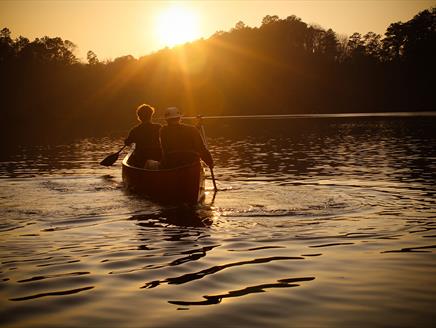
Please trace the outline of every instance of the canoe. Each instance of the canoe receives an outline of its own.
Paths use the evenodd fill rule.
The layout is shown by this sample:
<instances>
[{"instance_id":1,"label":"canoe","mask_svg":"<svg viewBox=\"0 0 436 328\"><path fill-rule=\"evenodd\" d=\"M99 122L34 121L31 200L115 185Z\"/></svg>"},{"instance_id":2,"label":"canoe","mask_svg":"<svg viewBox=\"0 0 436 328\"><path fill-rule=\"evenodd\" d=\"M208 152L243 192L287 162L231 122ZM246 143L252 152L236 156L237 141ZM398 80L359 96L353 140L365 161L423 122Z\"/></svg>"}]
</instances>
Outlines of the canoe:
<instances>
[{"instance_id":1,"label":"canoe","mask_svg":"<svg viewBox=\"0 0 436 328\"><path fill-rule=\"evenodd\" d=\"M127 190L137 194L143 195L152 200L164 203L179 203L196 204L202 202L205 197L205 179L204 170L200 160L196 160L188 164L170 169L165 169L153 170L135 167L129 164L129 158L133 152L133 150L123 159L122 166L122 176L123 182Z\"/></svg>"}]
</instances>

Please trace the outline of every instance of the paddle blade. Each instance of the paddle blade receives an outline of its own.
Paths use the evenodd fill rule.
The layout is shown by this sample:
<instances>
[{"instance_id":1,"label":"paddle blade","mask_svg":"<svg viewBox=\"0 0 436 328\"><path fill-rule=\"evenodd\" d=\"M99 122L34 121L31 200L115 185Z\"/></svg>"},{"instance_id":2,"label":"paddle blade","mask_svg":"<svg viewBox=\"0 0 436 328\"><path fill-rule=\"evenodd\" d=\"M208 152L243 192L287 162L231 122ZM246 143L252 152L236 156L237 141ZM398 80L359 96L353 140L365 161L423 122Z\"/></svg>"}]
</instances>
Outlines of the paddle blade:
<instances>
[{"instance_id":1,"label":"paddle blade","mask_svg":"<svg viewBox=\"0 0 436 328\"><path fill-rule=\"evenodd\" d=\"M119 152L112 154L108 156L100 162L100 165L105 166L110 166L114 164L117 160L119 156Z\"/></svg>"}]
</instances>

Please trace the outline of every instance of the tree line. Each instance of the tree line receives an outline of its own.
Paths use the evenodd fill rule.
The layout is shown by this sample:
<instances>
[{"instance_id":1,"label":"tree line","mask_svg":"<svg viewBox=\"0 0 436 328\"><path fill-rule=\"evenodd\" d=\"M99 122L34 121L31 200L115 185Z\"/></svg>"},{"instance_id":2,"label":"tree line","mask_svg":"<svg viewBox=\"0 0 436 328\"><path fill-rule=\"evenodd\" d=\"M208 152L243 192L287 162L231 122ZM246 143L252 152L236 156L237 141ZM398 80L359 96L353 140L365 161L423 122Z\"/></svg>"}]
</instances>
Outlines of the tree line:
<instances>
[{"instance_id":1,"label":"tree line","mask_svg":"<svg viewBox=\"0 0 436 328\"><path fill-rule=\"evenodd\" d=\"M187 115L230 115L410 111L435 110L434 84L436 49L436 7L419 13L409 21L392 23L383 36L370 32L363 35L355 33L348 37L339 35L332 30L308 24L294 15L281 20L277 15L266 15L259 27L250 27L241 21L228 31L219 31L209 38L199 40L172 48L166 48L138 59L129 55L101 62L93 51L87 51L87 63L80 62L74 53L76 46L70 41L59 38L41 37L32 41L22 36L12 39L9 28L3 28L0 33L0 65L3 133L8 136L28 138L34 135L98 135L113 130L125 130L135 121L134 108L141 103L149 103L160 109L170 106L179 106Z\"/></svg>"}]
</instances>

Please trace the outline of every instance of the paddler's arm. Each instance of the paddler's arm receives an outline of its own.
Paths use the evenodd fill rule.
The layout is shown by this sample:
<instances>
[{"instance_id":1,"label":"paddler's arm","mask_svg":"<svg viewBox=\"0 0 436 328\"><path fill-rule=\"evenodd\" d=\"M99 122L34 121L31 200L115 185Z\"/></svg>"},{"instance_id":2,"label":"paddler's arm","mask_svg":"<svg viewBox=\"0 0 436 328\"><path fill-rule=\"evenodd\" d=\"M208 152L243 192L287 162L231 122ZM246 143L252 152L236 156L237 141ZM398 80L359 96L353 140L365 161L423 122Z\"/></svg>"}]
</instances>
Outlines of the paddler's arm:
<instances>
[{"instance_id":1,"label":"paddler's arm","mask_svg":"<svg viewBox=\"0 0 436 328\"><path fill-rule=\"evenodd\" d=\"M206 163L209 168L213 168L214 166L214 162L212 156L210 152L206 147L201 136L199 131L197 129L193 129L194 133L194 138L197 148L198 153L199 153L202 160Z\"/></svg>"},{"instance_id":2,"label":"paddler's arm","mask_svg":"<svg viewBox=\"0 0 436 328\"><path fill-rule=\"evenodd\" d=\"M124 141L124 145L127 146L128 146L135 142L135 135L136 127L132 128L129 132L127 137Z\"/></svg>"}]
</instances>

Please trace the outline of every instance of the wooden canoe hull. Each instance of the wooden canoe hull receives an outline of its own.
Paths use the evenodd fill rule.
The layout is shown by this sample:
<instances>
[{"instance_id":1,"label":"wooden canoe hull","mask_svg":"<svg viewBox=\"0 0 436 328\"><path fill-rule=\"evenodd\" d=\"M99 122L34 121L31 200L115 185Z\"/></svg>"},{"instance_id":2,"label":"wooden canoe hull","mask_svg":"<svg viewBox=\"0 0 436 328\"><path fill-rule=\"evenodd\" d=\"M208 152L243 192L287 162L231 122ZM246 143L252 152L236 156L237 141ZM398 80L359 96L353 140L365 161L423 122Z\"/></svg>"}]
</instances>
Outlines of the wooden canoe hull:
<instances>
[{"instance_id":1,"label":"wooden canoe hull","mask_svg":"<svg viewBox=\"0 0 436 328\"><path fill-rule=\"evenodd\" d=\"M122 177L124 185L129 191L146 196L153 200L164 203L181 203L196 204L203 201L205 196L205 183L204 170L200 161L195 161L194 163L173 169L153 170L144 169L135 167L128 164L129 153L124 159L122 165Z\"/></svg>"}]
</instances>

